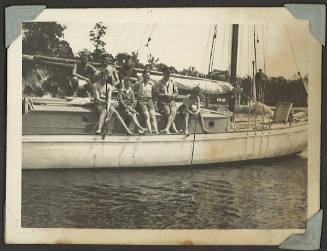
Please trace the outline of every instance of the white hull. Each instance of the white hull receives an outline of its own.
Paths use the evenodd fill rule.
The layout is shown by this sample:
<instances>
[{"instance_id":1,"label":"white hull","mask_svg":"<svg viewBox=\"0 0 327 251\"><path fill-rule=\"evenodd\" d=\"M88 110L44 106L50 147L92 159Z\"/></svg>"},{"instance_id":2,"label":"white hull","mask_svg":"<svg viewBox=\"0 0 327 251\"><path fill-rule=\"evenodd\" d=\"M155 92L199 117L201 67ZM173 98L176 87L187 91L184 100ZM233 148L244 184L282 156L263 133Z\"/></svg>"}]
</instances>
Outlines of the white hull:
<instances>
[{"instance_id":1,"label":"white hull","mask_svg":"<svg viewBox=\"0 0 327 251\"><path fill-rule=\"evenodd\" d=\"M299 152L306 148L308 140L306 124L289 127L262 131L238 132L231 132L212 134L196 134L194 139L194 135L187 136L179 135L135 136L115 136L109 135L103 140L99 135L23 135L23 169L30 169L82 168L127 167L168 166L215 163L267 158L283 156Z\"/></svg>"}]
</instances>

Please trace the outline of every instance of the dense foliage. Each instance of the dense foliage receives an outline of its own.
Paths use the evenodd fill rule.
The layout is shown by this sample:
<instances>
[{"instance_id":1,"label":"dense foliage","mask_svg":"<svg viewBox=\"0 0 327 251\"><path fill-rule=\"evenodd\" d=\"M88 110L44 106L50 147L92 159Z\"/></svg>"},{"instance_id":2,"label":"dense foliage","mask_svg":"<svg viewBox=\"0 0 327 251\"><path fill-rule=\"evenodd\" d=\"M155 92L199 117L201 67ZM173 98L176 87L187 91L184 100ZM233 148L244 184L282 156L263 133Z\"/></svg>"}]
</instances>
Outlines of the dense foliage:
<instances>
[{"instance_id":1,"label":"dense foliage","mask_svg":"<svg viewBox=\"0 0 327 251\"><path fill-rule=\"evenodd\" d=\"M300 79L287 79L281 76L277 77L268 77L264 85L264 103L268 105L274 105L280 101L288 102L292 102L294 106L307 106L307 97L308 97L303 81L307 81L308 77L307 75L304 80ZM240 86L245 94L248 96L251 96L251 92L252 78L249 76L247 76L239 79ZM246 99L244 96L241 101L246 104Z\"/></svg>"},{"instance_id":2,"label":"dense foliage","mask_svg":"<svg viewBox=\"0 0 327 251\"><path fill-rule=\"evenodd\" d=\"M90 41L94 47L93 53L92 51L91 54L92 61L97 62L101 62L101 55L106 53L107 54L108 54L105 49L105 46L106 44L103 39L106 34L107 29L108 28L101 23L103 22L97 22L89 34L90 40ZM113 58L113 57L110 53L109 55L112 60Z\"/></svg>"},{"instance_id":3,"label":"dense foliage","mask_svg":"<svg viewBox=\"0 0 327 251\"><path fill-rule=\"evenodd\" d=\"M59 24L55 22L27 22L22 24L22 48L23 54L38 55L66 58L74 58L74 55L72 49L67 41L64 40L64 30L67 28L63 25Z\"/></svg>"}]
</instances>

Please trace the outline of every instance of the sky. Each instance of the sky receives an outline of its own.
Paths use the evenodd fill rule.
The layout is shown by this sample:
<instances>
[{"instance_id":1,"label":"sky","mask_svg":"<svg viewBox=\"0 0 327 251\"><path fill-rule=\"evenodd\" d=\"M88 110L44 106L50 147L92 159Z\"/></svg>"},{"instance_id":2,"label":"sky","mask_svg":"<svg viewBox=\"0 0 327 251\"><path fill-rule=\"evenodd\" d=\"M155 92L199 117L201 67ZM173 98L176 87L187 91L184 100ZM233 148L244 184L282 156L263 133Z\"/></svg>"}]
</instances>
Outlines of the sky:
<instances>
[{"instance_id":1,"label":"sky","mask_svg":"<svg viewBox=\"0 0 327 251\"><path fill-rule=\"evenodd\" d=\"M160 59L158 61L173 66L178 70L194 66L200 73L207 73L214 29L215 24L177 24L155 23L103 23L107 28L107 33L103 39L106 43L105 48L107 51L115 56L118 52L125 52L130 53L134 51L138 52L141 63L146 63L149 53ZM297 71L300 71L303 77L307 72L308 52L307 46L309 33L300 26L272 25L243 25L239 25L238 56L237 75L241 77L247 75L252 75L252 60L254 60L253 35L255 28L258 40L256 44L257 50L257 63L258 69L261 68L270 76L283 76L289 78L293 78ZM232 25L228 24L217 24L217 37L215 47L213 68L221 70L228 70L230 66L231 42ZM79 51L85 48L92 50L94 49L89 39L89 33L96 23L63 23L67 28L64 32L64 38L71 46L75 55ZM151 37L149 48L145 46L149 37Z\"/></svg>"}]
</instances>

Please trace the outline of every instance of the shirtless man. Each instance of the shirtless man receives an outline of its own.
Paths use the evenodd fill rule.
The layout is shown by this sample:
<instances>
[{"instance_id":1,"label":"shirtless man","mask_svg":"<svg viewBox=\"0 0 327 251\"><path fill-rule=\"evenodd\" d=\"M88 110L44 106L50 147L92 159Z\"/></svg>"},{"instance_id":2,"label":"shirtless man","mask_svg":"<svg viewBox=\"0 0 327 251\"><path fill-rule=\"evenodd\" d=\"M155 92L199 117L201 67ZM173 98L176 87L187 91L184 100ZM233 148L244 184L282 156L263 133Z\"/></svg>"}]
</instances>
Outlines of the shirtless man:
<instances>
[{"instance_id":1,"label":"shirtless man","mask_svg":"<svg viewBox=\"0 0 327 251\"><path fill-rule=\"evenodd\" d=\"M74 66L73 71L72 73L73 77L70 81L70 86L72 90L72 96L86 97L91 95L92 93L92 85L93 85L92 81L94 77L98 73L95 67L88 63L90 55L90 51L84 50L80 53L80 62L79 62Z\"/></svg>"},{"instance_id":2,"label":"shirtless man","mask_svg":"<svg viewBox=\"0 0 327 251\"><path fill-rule=\"evenodd\" d=\"M98 75L98 80L94 83L93 88L93 95L96 108L99 114L99 120L97 129L95 134L101 134L102 128L105 122L107 123L106 119L108 119L109 114L114 114L118 119L121 124L127 133L127 134L131 135L133 134L130 130L126 125L124 121L116 110L112 101L112 87L111 83L114 84L113 79L114 78L110 73L105 71L108 65L106 67L107 61L106 57L103 57L102 65L100 68L100 72Z\"/></svg>"},{"instance_id":3,"label":"shirtless man","mask_svg":"<svg viewBox=\"0 0 327 251\"><path fill-rule=\"evenodd\" d=\"M102 64L99 69L99 78L102 78L102 81L106 81L111 85L116 87L119 83L119 78L118 73L115 67L115 66L110 64L110 58L109 54L106 53L102 55Z\"/></svg>"},{"instance_id":4,"label":"shirtless man","mask_svg":"<svg viewBox=\"0 0 327 251\"><path fill-rule=\"evenodd\" d=\"M203 118L201 115L200 99L201 91L200 87L195 87L192 89L192 93L188 95L184 98L183 103L179 108L178 111L184 115L185 126L185 130L184 132L188 137L189 133L189 123L190 115L192 115L199 118L199 122L202 129L205 133L209 133L209 131L205 129L204 124ZM196 106L196 109L194 109L194 106Z\"/></svg>"}]
</instances>

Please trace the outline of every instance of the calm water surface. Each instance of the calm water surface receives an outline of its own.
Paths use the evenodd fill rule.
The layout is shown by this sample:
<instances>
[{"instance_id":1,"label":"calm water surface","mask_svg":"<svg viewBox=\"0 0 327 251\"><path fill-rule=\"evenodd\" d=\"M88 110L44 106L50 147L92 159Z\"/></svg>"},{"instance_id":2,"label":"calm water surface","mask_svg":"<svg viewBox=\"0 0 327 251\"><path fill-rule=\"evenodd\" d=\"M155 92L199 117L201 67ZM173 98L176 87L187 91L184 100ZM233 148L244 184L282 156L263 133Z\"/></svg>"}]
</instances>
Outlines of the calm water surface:
<instances>
[{"instance_id":1,"label":"calm water surface","mask_svg":"<svg viewBox=\"0 0 327 251\"><path fill-rule=\"evenodd\" d=\"M63 227L86 228L158 228L162 229L181 228L303 228L305 224L306 211L307 161L299 157L293 157L287 159L256 163L221 165L206 167L197 167L137 169L128 169L112 170L106 169L90 170L33 170L23 171L22 178L22 227Z\"/></svg>"}]
</instances>

